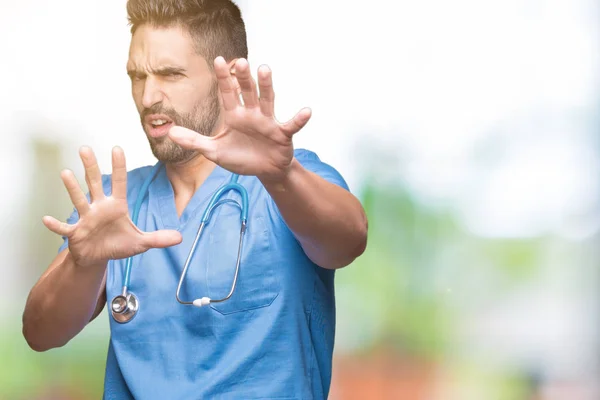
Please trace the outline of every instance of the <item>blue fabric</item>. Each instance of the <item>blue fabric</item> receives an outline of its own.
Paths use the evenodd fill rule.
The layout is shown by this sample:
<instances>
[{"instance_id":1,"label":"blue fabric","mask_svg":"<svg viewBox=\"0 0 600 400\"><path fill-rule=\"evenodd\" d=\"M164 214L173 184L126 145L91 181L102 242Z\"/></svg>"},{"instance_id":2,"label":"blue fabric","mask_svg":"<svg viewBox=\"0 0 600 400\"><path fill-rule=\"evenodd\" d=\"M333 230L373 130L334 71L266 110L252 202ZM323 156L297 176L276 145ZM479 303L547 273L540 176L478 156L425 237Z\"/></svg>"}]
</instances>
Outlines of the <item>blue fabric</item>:
<instances>
[{"instance_id":1,"label":"blue fabric","mask_svg":"<svg viewBox=\"0 0 600 400\"><path fill-rule=\"evenodd\" d=\"M248 191L250 208L247 233L245 237L237 287L231 299L223 303L200 308L180 305L175 298L179 277L198 227L198 222L213 192L228 181L232 174L217 166L191 200L179 219L176 212L173 191L163 168L149 188L149 194L140 211L138 225L141 230L176 229L184 235L182 244L166 249L153 249L133 259L130 290L140 299L140 310L131 323L117 324L109 314L111 334L105 377L104 399L322 399L327 397L330 386L335 327L334 271L319 268L308 259L284 222L275 204L256 177L241 176L239 181ZM239 234L239 210L234 206L226 204L216 209L202 236L182 289L181 296L187 300L203 297L220 298L228 293L233 278ZM304 167L331 182L348 189L344 180L336 170L319 160L315 153L305 150L295 150L295 156ZM109 301L121 291L125 260L116 260L109 263L106 290ZM144 167L128 172L128 200L131 214L140 187L152 167ZM105 194L111 191L110 176L103 176ZM75 211L68 222L75 223L78 217ZM237 194L231 192L228 198L236 198Z\"/></svg>"}]
</instances>

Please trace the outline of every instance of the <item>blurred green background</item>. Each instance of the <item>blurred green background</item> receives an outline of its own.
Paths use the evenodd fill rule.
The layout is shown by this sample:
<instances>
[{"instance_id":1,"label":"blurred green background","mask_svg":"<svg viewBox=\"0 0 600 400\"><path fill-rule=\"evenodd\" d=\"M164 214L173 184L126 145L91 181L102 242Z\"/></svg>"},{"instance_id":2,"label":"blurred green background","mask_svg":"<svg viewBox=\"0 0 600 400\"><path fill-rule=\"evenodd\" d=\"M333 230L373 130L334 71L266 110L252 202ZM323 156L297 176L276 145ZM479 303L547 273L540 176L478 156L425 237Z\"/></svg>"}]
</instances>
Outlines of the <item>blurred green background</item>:
<instances>
[{"instance_id":1,"label":"blurred green background","mask_svg":"<svg viewBox=\"0 0 600 400\"><path fill-rule=\"evenodd\" d=\"M254 0L239 1L248 27L251 66L266 62L272 67L282 120L307 104L313 108L314 118L295 140L296 146L312 149L341 172L364 205L369 218L369 244L364 255L336 275L337 331L331 399L588 400L600 399L600 365L598 243L600 228L600 190L598 1L427 1L416 3L375 1L358 6L345 2L282 2ZM153 163L131 100L124 68L129 40L123 2L32 1L2 4L0 45L7 59L0 69L9 78L0 99L0 116L5 132L0 160L4 182L2 246L4 254L0 294L0 399L101 399L109 332L106 311L65 347L38 354L28 348L21 334L21 316L28 291L54 257L61 241L40 224L43 214L65 219L72 209L58 173L71 167L83 183L76 149L84 143L94 147L104 173L110 171L110 147L124 146L130 168ZM97 117L108 110L112 124Z\"/></svg>"}]
</instances>

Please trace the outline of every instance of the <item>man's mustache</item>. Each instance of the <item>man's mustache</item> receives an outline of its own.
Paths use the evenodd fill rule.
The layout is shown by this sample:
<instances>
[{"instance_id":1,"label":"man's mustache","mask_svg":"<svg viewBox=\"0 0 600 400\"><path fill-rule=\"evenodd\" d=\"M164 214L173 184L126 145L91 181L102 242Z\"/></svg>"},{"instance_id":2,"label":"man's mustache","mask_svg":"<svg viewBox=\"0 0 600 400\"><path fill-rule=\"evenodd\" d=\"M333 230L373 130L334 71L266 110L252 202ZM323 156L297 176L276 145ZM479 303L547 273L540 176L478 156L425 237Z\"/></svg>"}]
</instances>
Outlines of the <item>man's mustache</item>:
<instances>
[{"instance_id":1,"label":"man's mustache","mask_svg":"<svg viewBox=\"0 0 600 400\"><path fill-rule=\"evenodd\" d=\"M145 108L141 113L140 118L143 124L145 119L148 115L157 114L162 114L168 116L173 122L177 122L179 116L174 110L165 108L160 106L154 106L149 108Z\"/></svg>"}]
</instances>

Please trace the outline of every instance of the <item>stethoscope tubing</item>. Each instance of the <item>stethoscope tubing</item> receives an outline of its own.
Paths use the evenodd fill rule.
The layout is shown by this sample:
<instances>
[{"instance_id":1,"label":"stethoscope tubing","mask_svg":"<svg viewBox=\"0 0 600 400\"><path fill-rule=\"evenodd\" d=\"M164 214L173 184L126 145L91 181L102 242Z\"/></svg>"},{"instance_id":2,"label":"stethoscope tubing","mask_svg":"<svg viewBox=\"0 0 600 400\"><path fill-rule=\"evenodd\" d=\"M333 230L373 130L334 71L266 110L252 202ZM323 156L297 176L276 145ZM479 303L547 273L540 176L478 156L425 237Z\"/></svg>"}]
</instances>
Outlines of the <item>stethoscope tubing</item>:
<instances>
[{"instance_id":1,"label":"stethoscope tubing","mask_svg":"<svg viewBox=\"0 0 600 400\"><path fill-rule=\"evenodd\" d=\"M232 174L230 181L216 190L211 198L203 214L195 239L188 255L177 287L176 298L179 303L186 305L193 305L199 307L213 303L218 303L228 300L233 294L237 283L243 244L243 238L247 228L248 206L248 194L245 188L237 182L239 174ZM226 202L233 202L240 210L240 219L241 225L235 272L230 291L226 297L214 300L207 297L198 298L192 301L183 301L180 297L180 291L203 230L209 222L213 209ZM112 315L116 322L125 323L134 318L139 309L139 299L128 290L130 283L133 257L128 257L123 275L123 285L121 294L114 297L111 304ZM137 226L138 217L144 200L149 191L149 187L163 166L159 161L151 170L149 175L140 188L132 214L132 222ZM230 199L219 199L231 190L237 192L241 199L241 206L237 201Z\"/></svg>"}]
</instances>

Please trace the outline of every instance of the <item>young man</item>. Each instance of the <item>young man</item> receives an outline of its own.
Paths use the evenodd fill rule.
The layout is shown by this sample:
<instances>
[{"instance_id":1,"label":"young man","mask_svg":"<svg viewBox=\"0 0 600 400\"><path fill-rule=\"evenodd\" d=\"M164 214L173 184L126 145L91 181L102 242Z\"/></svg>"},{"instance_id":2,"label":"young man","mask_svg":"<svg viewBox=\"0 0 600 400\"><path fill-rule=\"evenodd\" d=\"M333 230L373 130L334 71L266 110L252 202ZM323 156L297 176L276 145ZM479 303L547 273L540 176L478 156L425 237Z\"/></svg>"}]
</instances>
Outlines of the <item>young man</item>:
<instances>
[{"instance_id":1,"label":"young man","mask_svg":"<svg viewBox=\"0 0 600 400\"><path fill-rule=\"evenodd\" d=\"M290 122L280 123L274 118L274 97L270 70L264 66L258 69L258 82L253 81L248 63L245 27L238 7L229 0L129 0L127 6L132 35L127 71L131 79L133 97L153 153L165 168L160 168L145 193L142 187L153 169L146 167L127 172L122 149L113 149L113 175L102 176L91 148L82 148L80 154L85 167L89 198L81 191L72 172L64 171L61 176L76 209L66 223L44 216L45 226L65 239L60 252L31 291L23 317L23 333L33 350L43 351L64 345L101 312L109 298L111 335L105 377L105 399L207 399L326 398L329 390L335 327L334 270L346 266L366 249L367 222L362 206L349 191L342 177L313 153L293 149L292 137L310 120L310 109L302 109ZM240 174L238 181L248 192L248 217L237 268L240 222L240 210L226 202L215 209L201 237L184 280L179 284L182 270L196 237L201 218L214 192L231 179L232 174ZM138 310L135 314L120 314L124 305L110 301L122 294L127 257L133 257L126 304ZM179 303L202 298L220 299L226 297L235 281L232 297L222 302L204 302L199 308ZM136 227L130 216L139 195L143 196ZM241 200L233 191L223 198ZM134 293L137 302L133 305L129 293Z\"/></svg>"}]
</instances>

